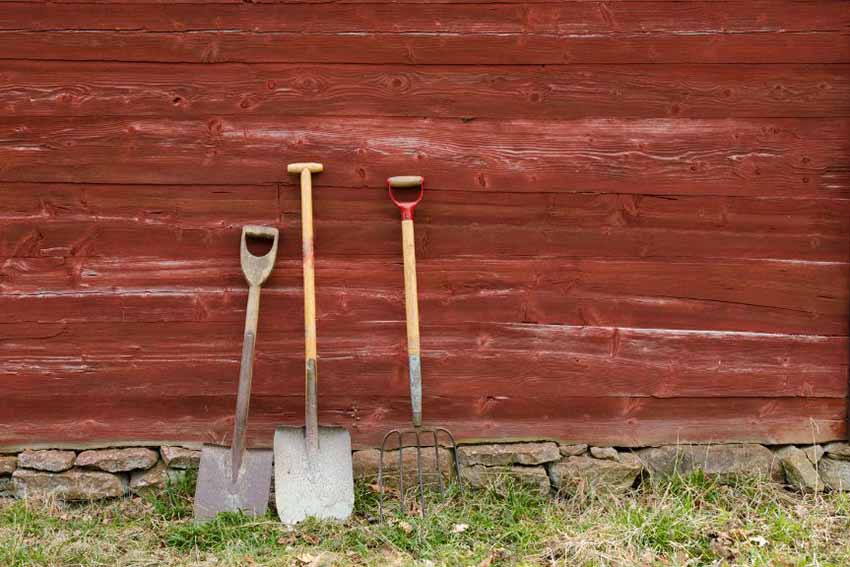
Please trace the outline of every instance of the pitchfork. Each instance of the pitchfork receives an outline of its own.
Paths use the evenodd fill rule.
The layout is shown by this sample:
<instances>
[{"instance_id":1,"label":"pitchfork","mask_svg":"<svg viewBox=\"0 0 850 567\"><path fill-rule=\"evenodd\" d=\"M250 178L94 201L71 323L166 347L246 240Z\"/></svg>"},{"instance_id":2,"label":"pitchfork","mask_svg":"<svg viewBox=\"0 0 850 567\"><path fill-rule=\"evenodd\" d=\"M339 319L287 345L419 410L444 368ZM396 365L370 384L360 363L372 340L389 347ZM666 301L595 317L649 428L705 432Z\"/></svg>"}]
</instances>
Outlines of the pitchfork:
<instances>
[{"instance_id":1,"label":"pitchfork","mask_svg":"<svg viewBox=\"0 0 850 567\"><path fill-rule=\"evenodd\" d=\"M418 307L413 212L424 196L424 179L419 176L400 176L388 178L387 183L390 200L401 209L403 246L407 343L413 429L393 429L384 436L380 450L378 476L379 498L379 516L383 521L384 497L384 458L386 452L394 449L387 444L393 438L397 439L400 509L404 512L404 471L403 454L405 448L415 448L421 515L426 515L422 458L422 452L433 446L440 497L446 494L440 462L441 435L454 460L454 469L459 487L461 482L459 461L456 456L456 443L453 434L444 427L422 427L422 389ZM414 201L399 201L394 193L393 188L419 188L419 194Z\"/></svg>"}]
</instances>

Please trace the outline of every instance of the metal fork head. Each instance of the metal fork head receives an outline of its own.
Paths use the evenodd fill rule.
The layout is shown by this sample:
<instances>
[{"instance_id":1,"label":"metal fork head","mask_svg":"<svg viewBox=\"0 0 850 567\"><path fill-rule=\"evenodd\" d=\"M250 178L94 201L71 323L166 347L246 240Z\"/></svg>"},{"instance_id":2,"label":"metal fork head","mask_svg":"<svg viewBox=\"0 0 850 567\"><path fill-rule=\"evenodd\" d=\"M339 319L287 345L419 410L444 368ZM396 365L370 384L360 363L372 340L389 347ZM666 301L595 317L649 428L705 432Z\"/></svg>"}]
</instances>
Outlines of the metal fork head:
<instances>
[{"instance_id":1,"label":"metal fork head","mask_svg":"<svg viewBox=\"0 0 850 567\"><path fill-rule=\"evenodd\" d=\"M382 522L384 518L384 498L386 490L384 475L384 462L386 454L390 451L398 451L399 505L400 511L405 512L404 449L414 449L416 456L416 477L418 481L420 512L422 516L426 516L425 493L425 485L422 460L423 451L430 451L433 447L434 455L434 461L440 497L444 497L446 486L443 479L440 455L440 448L447 448L451 453L454 467L450 467L456 476L458 487L462 488L461 481L460 466L456 451L457 445L451 432L441 427L428 428L422 427L413 429L397 429L389 431L384 437L380 448L378 474L379 506L379 517ZM396 443L392 444L394 438Z\"/></svg>"}]
</instances>

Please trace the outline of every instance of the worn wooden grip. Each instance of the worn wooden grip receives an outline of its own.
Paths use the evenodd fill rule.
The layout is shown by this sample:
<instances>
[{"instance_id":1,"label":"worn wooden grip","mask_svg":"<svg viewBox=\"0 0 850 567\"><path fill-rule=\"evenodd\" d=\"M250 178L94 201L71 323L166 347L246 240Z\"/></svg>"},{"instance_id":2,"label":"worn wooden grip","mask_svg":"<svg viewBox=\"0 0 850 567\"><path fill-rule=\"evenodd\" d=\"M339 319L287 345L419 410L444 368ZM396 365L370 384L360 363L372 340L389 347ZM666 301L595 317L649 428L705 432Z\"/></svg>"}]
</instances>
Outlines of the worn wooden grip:
<instances>
[{"instance_id":1,"label":"worn wooden grip","mask_svg":"<svg viewBox=\"0 0 850 567\"><path fill-rule=\"evenodd\" d=\"M323 164L314 162L300 162L296 163L291 163L287 165L287 169L288 173L293 174L297 174L301 173L306 170L312 173L321 173L323 170Z\"/></svg>"},{"instance_id":2,"label":"worn wooden grip","mask_svg":"<svg viewBox=\"0 0 850 567\"><path fill-rule=\"evenodd\" d=\"M278 247L279 233L277 228L253 225L245 225L242 231L240 250L240 261L242 270L246 280L250 286L260 286L266 281L274 266ZM248 250L247 241L248 237L255 238L263 238L273 240L270 250L264 256L255 256Z\"/></svg>"},{"instance_id":3,"label":"worn wooden grip","mask_svg":"<svg viewBox=\"0 0 850 567\"><path fill-rule=\"evenodd\" d=\"M402 234L404 269L405 299L407 346L409 361L409 369L411 400L413 415L413 420L415 427L421 425L421 402L422 398L421 387L421 364L419 326L418 297L415 250L414 220L402 220Z\"/></svg>"},{"instance_id":4,"label":"worn wooden grip","mask_svg":"<svg viewBox=\"0 0 850 567\"><path fill-rule=\"evenodd\" d=\"M247 225L243 227L244 234L248 237L258 238L277 239L278 235L278 231L276 228L256 225Z\"/></svg>"},{"instance_id":5,"label":"worn wooden grip","mask_svg":"<svg viewBox=\"0 0 850 567\"><path fill-rule=\"evenodd\" d=\"M389 178L388 181L389 186L393 188L405 188L418 187L423 184L424 178L421 176L395 176Z\"/></svg>"},{"instance_id":6,"label":"worn wooden grip","mask_svg":"<svg viewBox=\"0 0 850 567\"><path fill-rule=\"evenodd\" d=\"M314 163L296 163L288 165L288 171L292 173L300 173L301 195L303 281L304 291L305 355L305 434L307 447L313 450L318 449L317 368L317 333L316 326L314 241L312 195L312 172L319 172L323 170L322 164Z\"/></svg>"},{"instance_id":7,"label":"worn wooden grip","mask_svg":"<svg viewBox=\"0 0 850 567\"><path fill-rule=\"evenodd\" d=\"M305 331L305 354L307 359L315 359L317 350L316 324L315 287L315 271L314 240L311 173L306 169L301 172L301 205L302 227L302 241Z\"/></svg>"},{"instance_id":8,"label":"worn wooden grip","mask_svg":"<svg viewBox=\"0 0 850 567\"><path fill-rule=\"evenodd\" d=\"M239 378L231 452L231 481L236 482L241 465L246 445L246 436L252 384L255 342L257 329L260 297L260 285L251 285L249 291Z\"/></svg>"}]
</instances>

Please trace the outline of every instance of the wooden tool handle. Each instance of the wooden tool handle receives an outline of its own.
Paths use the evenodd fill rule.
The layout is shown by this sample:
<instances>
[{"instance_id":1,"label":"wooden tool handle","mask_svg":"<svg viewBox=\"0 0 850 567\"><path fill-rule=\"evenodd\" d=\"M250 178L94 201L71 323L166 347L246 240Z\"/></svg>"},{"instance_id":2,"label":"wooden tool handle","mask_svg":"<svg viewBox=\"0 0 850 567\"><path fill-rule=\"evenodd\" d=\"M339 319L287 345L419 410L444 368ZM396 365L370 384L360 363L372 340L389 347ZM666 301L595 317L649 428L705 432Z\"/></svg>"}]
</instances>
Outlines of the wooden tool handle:
<instances>
[{"instance_id":1,"label":"wooden tool handle","mask_svg":"<svg viewBox=\"0 0 850 567\"><path fill-rule=\"evenodd\" d=\"M388 185L392 188L406 188L419 187L423 185L424 179L422 176L394 176L387 179Z\"/></svg>"},{"instance_id":2,"label":"wooden tool handle","mask_svg":"<svg viewBox=\"0 0 850 567\"><path fill-rule=\"evenodd\" d=\"M318 449L317 383L317 341L314 264L314 246L311 173L309 168L303 168L300 175L301 185L302 244L303 264L305 336L305 432L306 442L309 449Z\"/></svg>"},{"instance_id":3,"label":"wooden tool handle","mask_svg":"<svg viewBox=\"0 0 850 567\"><path fill-rule=\"evenodd\" d=\"M415 251L414 224L412 219L403 219L402 224L404 270L407 346L409 361L409 374L413 423L415 427L421 426L422 418L421 365L419 327L418 296Z\"/></svg>"},{"instance_id":4,"label":"wooden tool handle","mask_svg":"<svg viewBox=\"0 0 850 567\"><path fill-rule=\"evenodd\" d=\"M251 225L243 226L241 239L240 256L241 267L246 280L250 286L261 286L269 276L274 266L277 252L279 232L277 228ZM262 256L255 256L248 250L247 241L248 237L271 240L272 244L268 252Z\"/></svg>"},{"instance_id":5,"label":"wooden tool handle","mask_svg":"<svg viewBox=\"0 0 850 567\"><path fill-rule=\"evenodd\" d=\"M236 482L241 466L246 444L247 423L251 393L255 342L258 320L260 293L260 286L251 285L249 289L248 304L247 309L243 343L233 435L231 450L231 481Z\"/></svg>"}]
</instances>

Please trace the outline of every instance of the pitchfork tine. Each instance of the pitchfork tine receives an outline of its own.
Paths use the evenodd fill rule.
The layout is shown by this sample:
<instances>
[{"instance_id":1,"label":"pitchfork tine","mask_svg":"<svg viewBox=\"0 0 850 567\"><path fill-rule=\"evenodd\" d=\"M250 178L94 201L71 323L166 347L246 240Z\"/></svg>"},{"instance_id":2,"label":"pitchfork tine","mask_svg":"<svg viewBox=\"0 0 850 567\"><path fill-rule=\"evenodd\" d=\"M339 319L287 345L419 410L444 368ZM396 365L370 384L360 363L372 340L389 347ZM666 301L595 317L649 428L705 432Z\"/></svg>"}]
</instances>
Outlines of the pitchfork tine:
<instances>
[{"instance_id":1,"label":"pitchfork tine","mask_svg":"<svg viewBox=\"0 0 850 567\"><path fill-rule=\"evenodd\" d=\"M444 485L442 476L442 472L440 460L439 449L439 443L436 429L429 432L433 435L434 440L435 462L437 473L439 490L441 497L444 495Z\"/></svg>"},{"instance_id":2,"label":"pitchfork tine","mask_svg":"<svg viewBox=\"0 0 850 567\"><path fill-rule=\"evenodd\" d=\"M426 513L425 505L424 488L421 459L421 443L420 432L418 431L414 431L416 442L416 450L417 470L420 494L420 505L421 515L424 517Z\"/></svg>"},{"instance_id":3,"label":"pitchfork tine","mask_svg":"<svg viewBox=\"0 0 850 567\"><path fill-rule=\"evenodd\" d=\"M403 435L401 431L398 432L399 444L398 454L399 466L399 484L400 504L400 508L403 514L405 509L405 497L404 476L403 453Z\"/></svg>"}]
</instances>

